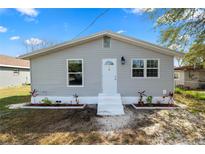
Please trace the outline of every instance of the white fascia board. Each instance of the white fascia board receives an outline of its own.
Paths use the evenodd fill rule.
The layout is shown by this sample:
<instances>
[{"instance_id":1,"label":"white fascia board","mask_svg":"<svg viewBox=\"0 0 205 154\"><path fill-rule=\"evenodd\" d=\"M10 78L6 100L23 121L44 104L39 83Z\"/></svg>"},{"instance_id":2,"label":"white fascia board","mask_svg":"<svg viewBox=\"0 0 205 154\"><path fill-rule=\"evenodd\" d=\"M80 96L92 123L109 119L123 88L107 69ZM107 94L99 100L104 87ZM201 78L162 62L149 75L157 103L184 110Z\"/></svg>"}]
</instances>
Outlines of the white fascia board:
<instances>
[{"instance_id":1,"label":"white fascia board","mask_svg":"<svg viewBox=\"0 0 205 154\"><path fill-rule=\"evenodd\" d=\"M13 65L8 65L0 64L1 67L6 67L17 68L21 68L30 69L30 67L19 66Z\"/></svg>"}]
</instances>

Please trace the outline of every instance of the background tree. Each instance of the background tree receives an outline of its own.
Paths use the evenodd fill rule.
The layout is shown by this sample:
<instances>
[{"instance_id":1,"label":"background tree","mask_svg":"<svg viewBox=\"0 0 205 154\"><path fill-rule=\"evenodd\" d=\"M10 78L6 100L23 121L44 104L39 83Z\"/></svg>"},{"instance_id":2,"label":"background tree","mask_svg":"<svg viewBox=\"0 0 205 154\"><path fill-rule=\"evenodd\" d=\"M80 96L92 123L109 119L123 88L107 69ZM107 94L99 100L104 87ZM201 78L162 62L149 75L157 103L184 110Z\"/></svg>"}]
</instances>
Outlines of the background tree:
<instances>
[{"instance_id":1,"label":"background tree","mask_svg":"<svg viewBox=\"0 0 205 154\"><path fill-rule=\"evenodd\" d=\"M36 38L32 38L25 40L23 43L23 44L26 49L27 54L28 52L32 52L32 51L41 49L56 45L57 43L45 40L43 40Z\"/></svg>"},{"instance_id":2,"label":"background tree","mask_svg":"<svg viewBox=\"0 0 205 154\"><path fill-rule=\"evenodd\" d=\"M160 30L160 43L166 47L183 52L188 52L182 62L187 65L205 65L204 55L205 55L204 45L205 41L205 9L197 8L175 8L171 9L155 9L152 11L147 11L150 15L150 17L156 21L155 28Z\"/></svg>"}]
</instances>

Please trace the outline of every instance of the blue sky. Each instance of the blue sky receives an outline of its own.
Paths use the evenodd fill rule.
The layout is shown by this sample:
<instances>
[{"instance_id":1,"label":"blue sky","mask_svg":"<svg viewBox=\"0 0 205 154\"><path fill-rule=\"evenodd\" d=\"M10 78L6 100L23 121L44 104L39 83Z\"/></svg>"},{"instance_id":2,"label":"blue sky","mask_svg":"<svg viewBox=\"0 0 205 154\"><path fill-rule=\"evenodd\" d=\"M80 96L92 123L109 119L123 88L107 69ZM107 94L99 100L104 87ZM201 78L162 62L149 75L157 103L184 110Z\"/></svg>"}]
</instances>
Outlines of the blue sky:
<instances>
[{"instance_id":1,"label":"blue sky","mask_svg":"<svg viewBox=\"0 0 205 154\"><path fill-rule=\"evenodd\" d=\"M74 37L81 31L99 14L106 9L0 9L0 54L4 54L12 56L17 56L26 52L25 44L31 44L33 39L33 43L38 43L44 40L51 42L58 43L72 39ZM146 41L157 44L159 36L159 32L154 30L154 22L150 20L146 14L143 14L143 10L139 9L128 10L122 9L110 9L105 15L98 19L96 23L89 29L84 33L80 36L85 36L94 33L106 30L110 30L116 32L121 32L126 35L134 37Z\"/></svg>"}]
</instances>

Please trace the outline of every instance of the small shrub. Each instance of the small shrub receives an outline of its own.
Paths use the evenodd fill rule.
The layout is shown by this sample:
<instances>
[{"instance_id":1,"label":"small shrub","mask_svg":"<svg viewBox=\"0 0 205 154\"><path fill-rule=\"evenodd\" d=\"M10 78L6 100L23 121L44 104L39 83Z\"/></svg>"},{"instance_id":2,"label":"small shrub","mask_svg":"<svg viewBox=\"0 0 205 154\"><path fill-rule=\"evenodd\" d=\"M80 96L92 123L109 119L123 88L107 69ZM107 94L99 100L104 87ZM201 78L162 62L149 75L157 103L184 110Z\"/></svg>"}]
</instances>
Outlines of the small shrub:
<instances>
[{"instance_id":1,"label":"small shrub","mask_svg":"<svg viewBox=\"0 0 205 154\"><path fill-rule=\"evenodd\" d=\"M52 104L52 100L51 102L47 97L43 99L42 98L42 102L45 104L50 105Z\"/></svg>"},{"instance_id":2,"label":"small shrub","mask_svg":"<svg viewBox=\"0 0 205 154\"><path fill-rule=\"evenodd\" d=\"M147 102L150 106L152 105L152 101L153 97L152 96L148 96L146 100Z\"/></svg>"}]
</instances>

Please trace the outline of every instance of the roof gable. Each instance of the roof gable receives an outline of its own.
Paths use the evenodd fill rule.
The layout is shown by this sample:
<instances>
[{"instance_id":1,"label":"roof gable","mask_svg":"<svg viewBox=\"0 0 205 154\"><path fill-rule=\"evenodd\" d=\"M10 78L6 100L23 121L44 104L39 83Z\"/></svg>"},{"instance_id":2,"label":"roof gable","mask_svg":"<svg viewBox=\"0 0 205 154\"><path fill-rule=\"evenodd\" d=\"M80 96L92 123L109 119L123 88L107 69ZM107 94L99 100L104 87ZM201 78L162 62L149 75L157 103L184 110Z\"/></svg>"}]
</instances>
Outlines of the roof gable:
<instances>
[{"instance_id":1,"label":"roof gable","mask_svg":"<svg viewBox=\"0 0 205 154\"><path fill-rule=\"evenodd\" d=\"M45 54L59 51L59 50L75 46L89 42L105 36L108 36L114 39L130 44L137 46L141 46L141 47L149 49L156 52L164 54L178 57L182 57L184 54L179 52L158 46L147 42L130 37L116 33L110 32L111 31L107 31L105 32L97 33L86 37L74 40L69 41L64 43L53 46L28 53L20 56L20 58L25 59L30 59L37 56L45 55Z\"/></svg>"}]
</instances>

